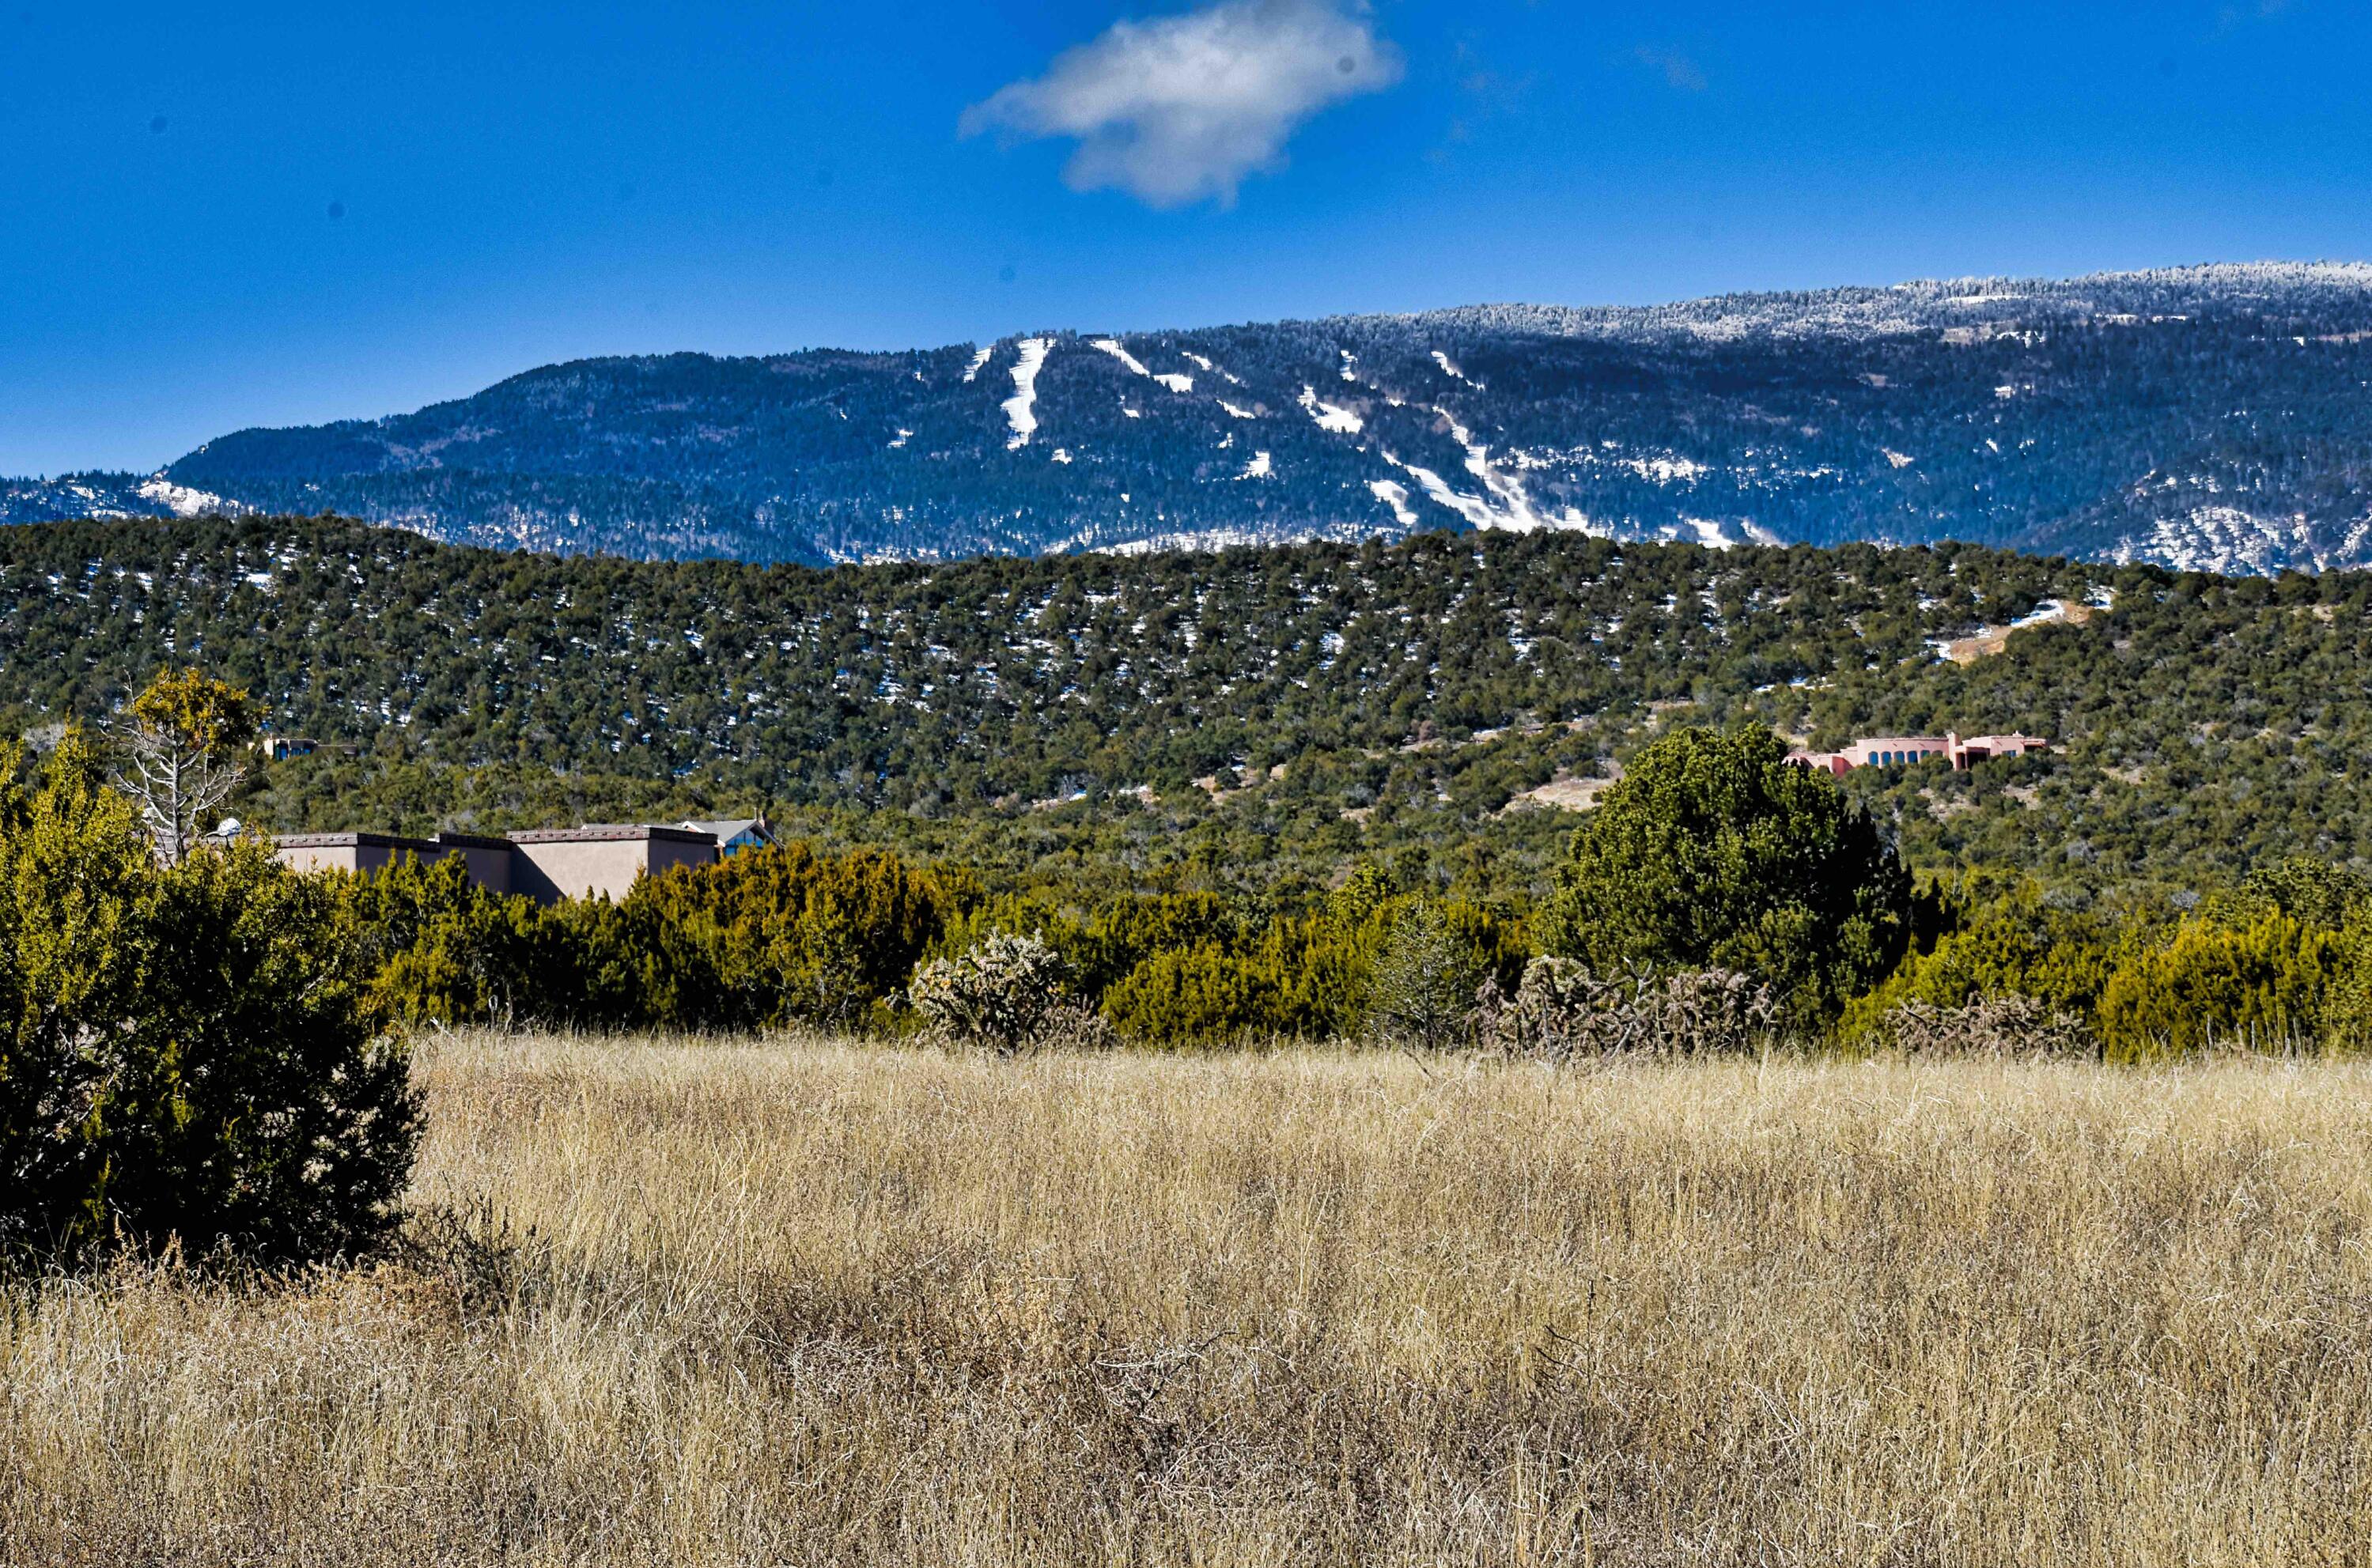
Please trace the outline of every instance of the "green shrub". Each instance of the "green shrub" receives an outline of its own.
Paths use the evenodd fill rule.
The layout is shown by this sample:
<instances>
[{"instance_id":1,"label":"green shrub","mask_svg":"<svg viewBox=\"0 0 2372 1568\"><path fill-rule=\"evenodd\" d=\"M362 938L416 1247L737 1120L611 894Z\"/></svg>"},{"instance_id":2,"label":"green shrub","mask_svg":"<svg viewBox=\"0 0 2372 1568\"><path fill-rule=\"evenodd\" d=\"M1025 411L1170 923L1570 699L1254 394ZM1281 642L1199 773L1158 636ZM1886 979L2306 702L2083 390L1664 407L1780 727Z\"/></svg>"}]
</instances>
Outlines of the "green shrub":
<instances>
[{"instance_id":1,"label":"green shrub","mask_svg":"<svg viewBox=\"0 0 2372 1568\"><path fill-rule=\"evenodd\" d=\"M741 853L711 865L682 868L638 882L622 903L627 935L645 949L646 988L657 1021L678 1027L738 1028L801 1024L846 1028L864 1022L874 1005L894 994L940 933L947 912L935 880L886 852L861 849L829 856L802 842Z\"/></svg>"},{"instance_id":2,"label":"green shrub","mask_svg":"<svg viewBox=\"0 0 2372 1568\"><path fill-rule=\"evenodd\" d=\"M100 783L100 761L80 736L70 734L51 759L40 789L0 792L0 1249L15 1257L73 1258L111 1242L153 1249L175 1239L193 1255L228 1250L275 1262L308 1260L366 1249L388 1231L417 1144L419 1110L402 1049L372 1022L370 958L331 882L292 875L259 842L193 851L176 865L158 865L134 807Z\"/></svg>"},{"instance_id":3,"label":"green shrub","mask_svg":"<svg viewBox=\"0 0 2372 1568\"><path fill-rule=\"evenodd\" d=\"M521 895L496 894L471 883L458 855L424 864L406 854L375 874L331 878L374 967L371 999L389 1016L409 1023L589 1023L579 948L564 918Z\"/></svg>"},{"instance_id":4,"label":"green shrub","mask_svg":"<svg viewBox=\"0 0 2372 1568\"><path fill-rule=\"evenodd\" d=\"M1468 944L1458 940L1439 908L1421 900L1401 910L1392 923L1373 965L1366 1011L1369 1028L1387 1041L1426 1051L1439 1051L1461 1042L1467 1032L1474 993L1484 973Z\"/></svg>"},{"instance_id":5,"label":"green shrub","mask_svg":"<svg viewBox=\"0 0 2372 1568\"><path fill-rule=\"evenodd\" d=\"M2107 980L2099 1006L2099 1030L2106 1058L2129 1061L2184 1053L2213 1045L2283 1050L2323 1042L2324 1004L2340 971L2344 951L2339 934L2306 925L2276 912L2235 928L2203 920L2184 923L2165 943L2132 953Z\"/></svg>"},{"instance_id":6,"label":"green shrub","mask_svg":"<svg viewBox=\"0 0 2372 1568\"><path fill-rule=\"evenodd\" d=\"M2129 939L2099 917L2044 907L2025 898L1985 911L1936 941L1929 951L1907 958L1893 976L1848 1005L1837 1032L1849 1042L1868 1040L1898 1009L1914 1005L1932 1011L1959 1009L1982 1000L2013 996L2029 998L2052 1014L2064 1014L2087 1022L2095 1017L2101 993Z\"/></svg>"},{"instance_id":7,"label":"green shrub","mask_svg":"<svg viewBox=\"0 0 2372 1568\"><path fill-rule=\"evenodd\" d=\"M1801 1016L1827 1016L1893 969L1909 946L1916 906L1911 878L1874 820L1825 777L1786 763L1785 746L1765 729L1684 729L1651 743L1578 827L1541 924L1544 951L1580 959L1606 974L1640 963L1660 972L1716 968L1743 971L1767 983Z\"/></svg>"},{"instance_id":8,"label":"green shrub","mask_svg":"<svg viewBox=\"0 0 2372 1568\"><path fill-rule=\"evenodd\" d=\"M1279 1033L1283 995L1269 967L1211 945L1155 951L1104 993L1103 1013L1124 1036L1138 1042L1161 1046L1221 1044L1250 1036Z\"/></svg>"}]
</instances>

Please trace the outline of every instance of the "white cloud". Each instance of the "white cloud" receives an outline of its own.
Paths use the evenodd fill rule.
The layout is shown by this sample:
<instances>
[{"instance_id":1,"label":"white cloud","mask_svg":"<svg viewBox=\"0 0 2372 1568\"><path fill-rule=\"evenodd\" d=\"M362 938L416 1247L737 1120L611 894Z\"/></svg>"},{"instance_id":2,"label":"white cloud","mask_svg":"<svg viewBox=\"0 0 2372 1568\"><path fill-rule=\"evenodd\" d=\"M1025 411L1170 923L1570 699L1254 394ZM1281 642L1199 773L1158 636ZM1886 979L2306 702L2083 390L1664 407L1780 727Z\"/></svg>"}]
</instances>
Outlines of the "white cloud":
<instances>
[{"instance_id":1,"label":"white cloud","mask_svg":"<svg viewBox=\"0 0 2372 1568\"><path fill-rule=\"evenodd\" d=\"M1400 52L1376 34L1361 0L1221 0L1186 14L1115 24L1100 37L1057 55L1041 76L1012 83L964 113L959 129L968 135L993 129L1021 138L1064 137L1078 142L1064 176L1074 189L1121 188L1158 207L1211 198L1230 204L1243 178L1279 164L1285 145L1303 122L1335 101L1390 87L1403 74Z\"/></svg>"}]
</instances>

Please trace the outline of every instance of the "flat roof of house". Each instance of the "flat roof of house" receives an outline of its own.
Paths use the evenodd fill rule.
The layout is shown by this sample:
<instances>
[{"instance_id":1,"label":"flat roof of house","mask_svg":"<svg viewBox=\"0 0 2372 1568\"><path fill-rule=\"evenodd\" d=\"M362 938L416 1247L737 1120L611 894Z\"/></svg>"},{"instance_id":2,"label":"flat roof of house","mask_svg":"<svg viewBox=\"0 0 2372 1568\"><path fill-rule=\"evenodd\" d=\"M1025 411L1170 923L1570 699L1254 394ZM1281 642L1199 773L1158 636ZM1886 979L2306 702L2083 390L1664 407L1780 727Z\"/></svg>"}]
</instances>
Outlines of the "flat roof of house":
<instances>
[{"instance_id":1,"label":"flat roof of house","mask_svg":"<svg viewBox=\"0 0 2372 1568\"><path fill-rule=\"evenodd\" d=\"M597 824L571 828L525 830L508 834L510 842L530 844L653 840L714 846L715 836L706 831L656 824Z\"/></svg>"},{"instance_id":2,"label":"flat roof of house","mask_svg":"<svg viewBox=\"0 0 2372 1568\"><path fill-rule=\"evenodd\" d=\"M423 852L432 852L439 846L433 842L400 835L366 830L275 835L273 842L278 848L317 848L358 847L393 848Z\"/></svg>"},{"instance_id":3,"label":"flat roof of house","mask_svg":"<svg viewBox=\"0 0 2372 1568\"><path fill-rule=\"evenodd\" d=\"M436 836L436 844L445 847L506 849L512 844L508 837L475 834L441 830Z\"/></svg>"}]
</instances>

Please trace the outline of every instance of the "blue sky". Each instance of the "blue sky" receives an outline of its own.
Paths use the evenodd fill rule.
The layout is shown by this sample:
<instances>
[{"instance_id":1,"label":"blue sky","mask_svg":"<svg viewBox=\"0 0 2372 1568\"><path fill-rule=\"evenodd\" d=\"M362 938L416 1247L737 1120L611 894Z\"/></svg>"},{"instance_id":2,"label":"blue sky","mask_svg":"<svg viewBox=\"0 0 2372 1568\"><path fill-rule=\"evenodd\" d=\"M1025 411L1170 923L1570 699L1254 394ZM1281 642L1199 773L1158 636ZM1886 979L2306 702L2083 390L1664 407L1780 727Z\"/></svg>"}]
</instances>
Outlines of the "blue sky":
<instances>
[{"instance_id":1,"label":"blue sky","mask_svg":"<svg viewBox=\"0 0 2372 1568\"><path fill-rule=\"evenodd\" d=\"M1169 5L519 5L0 4L0 474L156 466L230 428L377 415L468 392L532 365L601 353L936 344L1052 326L1115 330L1490 301L1647 302L1728 290L2002 272L2048 274L2212 260L2372 258L2372 8L2354 0L2159 0L2156 5L1562 4L1555 0L1175 0Z\"/></svg>"}]
</instances>

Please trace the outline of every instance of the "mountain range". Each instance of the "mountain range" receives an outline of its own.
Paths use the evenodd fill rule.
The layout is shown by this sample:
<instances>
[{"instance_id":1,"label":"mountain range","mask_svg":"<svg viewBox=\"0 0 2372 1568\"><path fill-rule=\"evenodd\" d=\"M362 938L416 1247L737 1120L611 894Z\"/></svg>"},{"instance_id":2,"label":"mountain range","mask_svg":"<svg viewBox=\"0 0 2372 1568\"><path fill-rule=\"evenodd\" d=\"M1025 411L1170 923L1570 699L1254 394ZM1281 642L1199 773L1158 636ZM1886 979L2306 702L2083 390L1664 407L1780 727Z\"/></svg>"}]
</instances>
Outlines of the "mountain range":
<instances>
[{"instance_id":1,"label":"mountain range","mask_svg":"<svg viewBox=\"0 0 2372 1568\"><path fill-rule=\"evenodd\" d=\"M1502 306L1162 331L1052 331L924 351L600 357L533 369L470 397L382 419L227 434L149 475L93 473L0 482L0 520L332 512L461 543L656 558L722 556L812 564L1398 536L1448 526L1733 544L1969 541L2033 552L2243 574L2372 565L2372 265L2256 263L2040 281L1991 279L1731 296L1640 309Z\"/></svg>"}]
</instances>

